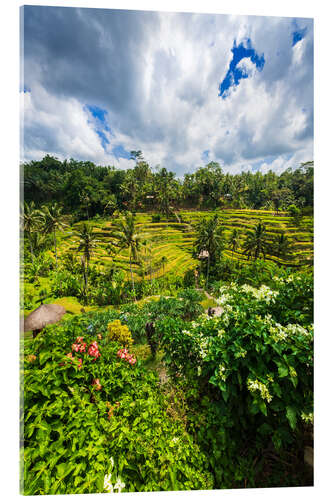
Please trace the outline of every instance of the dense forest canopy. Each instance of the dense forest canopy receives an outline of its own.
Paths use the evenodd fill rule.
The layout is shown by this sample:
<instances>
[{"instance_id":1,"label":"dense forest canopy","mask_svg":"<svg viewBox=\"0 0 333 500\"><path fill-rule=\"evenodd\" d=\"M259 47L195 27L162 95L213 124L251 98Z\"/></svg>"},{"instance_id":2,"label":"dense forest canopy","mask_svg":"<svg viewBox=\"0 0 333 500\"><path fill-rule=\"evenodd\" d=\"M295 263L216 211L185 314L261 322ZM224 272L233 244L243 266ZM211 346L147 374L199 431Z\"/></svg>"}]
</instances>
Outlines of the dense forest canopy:
<instances>
[{"instance_id":1,"label":"dense forest canopy","mask_svg":"<svg viewBox=\"0 0 333 500\"><path fill-rule=\"evenodd\" d=\"M89 218L98 215L107 215L117 209L144 210L158 210L166 215L169 210L177 208L193 208L210 209L220 207L280 210L293 205L299 208L313 207L313 161L304 163L294 170L289 168L280 174L270 171L264 174L260 172L243 172L239 174L224 173L222 167L215 161L199 168L193 173L185 174L183 179L177 178L175 174L163 167L152 168L144 159L140 151L131 153L135 162L132 169L120 170L113 167L98 166L88 161L78 161L73 159L61 161L54 157L48 155L39 161L31 161L23 164L22 169L24 188L24 197L26 202L34 201L37 206L56 201L60 201L66 213L76 214L79 219Z\"/></svg>"}]
</instances>

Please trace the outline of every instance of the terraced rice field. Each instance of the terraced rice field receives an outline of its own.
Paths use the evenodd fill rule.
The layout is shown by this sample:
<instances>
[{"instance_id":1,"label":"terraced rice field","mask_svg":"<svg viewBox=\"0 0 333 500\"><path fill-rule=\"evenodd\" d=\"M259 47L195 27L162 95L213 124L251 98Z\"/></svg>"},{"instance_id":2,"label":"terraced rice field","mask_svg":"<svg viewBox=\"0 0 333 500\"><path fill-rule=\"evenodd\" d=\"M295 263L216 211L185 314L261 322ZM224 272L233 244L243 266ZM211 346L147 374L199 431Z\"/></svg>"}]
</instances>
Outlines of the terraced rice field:
<instances>
[{"instance_id":1,"label":"terraced rice field","mask_svg":"<svg viewBox=\"0 0 333 500\"><path fill-rule=\"evenodd\" d=\"M143 274L147 279L158 277L168 273L183 275L185 271L196 266L198 261L192 256L193 244L195 234L194 225L200 218L212 216L213 212L181 211L177 213L177 221L169 222L165 220L158 222L152 222L152 215L147 213L137 214L137 229L147 242L141 249L142 264L133 264L134 280L140 279ZM247 231L253 229L259 220L266 224L268 238L271 242L282 230L292 243L292 254L288 261L283 261L272 255L267 255L267 259L286 265L297 266L304 265L313 260L313 217L304 217L298 228L293 224L292 219L282 212L277 215L270 211L240 210L224 210L217 212L225 229L225 235L227 239L235 227L239 229L241 241L245 239ZM130 278L128 250L124 250L114 256L108 254L107 248L111 240L111 234L113 227L111 220L90 221L99 240L91 262L106 268L112 266L123 269ZM79 244L71 229L59 234L59 253L63 254L69 251L76 251ZM227 247L224 252L228 257L246 262L248 258L243 255L241 248L233 253ZM166 259L163 264L162 258Z\"/></svg>"}]
</instances>

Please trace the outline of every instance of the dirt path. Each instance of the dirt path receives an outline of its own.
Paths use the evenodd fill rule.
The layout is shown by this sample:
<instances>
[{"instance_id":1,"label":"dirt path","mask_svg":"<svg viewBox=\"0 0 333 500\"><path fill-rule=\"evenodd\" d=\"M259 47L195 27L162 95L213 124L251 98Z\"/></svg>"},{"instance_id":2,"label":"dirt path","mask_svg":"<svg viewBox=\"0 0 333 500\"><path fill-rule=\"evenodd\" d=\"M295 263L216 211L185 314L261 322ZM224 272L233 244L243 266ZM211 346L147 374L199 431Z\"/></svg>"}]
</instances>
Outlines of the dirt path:
<instances>
[{"instance_id":1,"label":"dirt path","mask_svg":"<svg viewBox=\"0 0 333 500\"><path fill-rule=\"evenodd\" d=\"M214 313L215 318L216 317L220 317L222 313L222 307L218 306L214 307L211 307L211 309ZM211 300L216 301L216 299L212 296L205 290L197 288L197 290L204 293L207 298ZM208 314L208 310L209 309L205 310L205 313Z\"/></svg>"}]
</instances>

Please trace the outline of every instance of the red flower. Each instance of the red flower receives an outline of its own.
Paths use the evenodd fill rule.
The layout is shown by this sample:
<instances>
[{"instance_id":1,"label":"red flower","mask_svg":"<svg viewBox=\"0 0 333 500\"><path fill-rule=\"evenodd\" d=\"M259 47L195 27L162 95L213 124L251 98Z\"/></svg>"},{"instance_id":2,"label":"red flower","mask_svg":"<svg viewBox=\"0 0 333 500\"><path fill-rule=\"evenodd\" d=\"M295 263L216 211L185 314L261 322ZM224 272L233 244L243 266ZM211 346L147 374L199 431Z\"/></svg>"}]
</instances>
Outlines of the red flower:
<instances>
[{"instance_id":1,"label":"red flower","mask_svg":"<svg viewBox=\"0 0 333 500\"><path fill-rule=\"evenodd\" d=\"M79 350L81 353L86 351L86 343L82 343L81 345L80 343Z\"/></svg>"},{"instance_id":2,"label":"red flower","mask_svg":"<svg viewBox=\"0 0 333 500\"><path fill-rule=\"evenodd\" d=\"M100 353L98 349L98 345L96 341L95 341L89 345L88 350L88 354L91 356L95 357L95 361L99 356L100 358Z\"/></svg>"},{"instance_id":3,"label":"red flower","mask_svg":"<svg viewBox=\"0 0 333 500\"><path fill-rule=\"evenodd\" d=\"M77 337L76 341L77 343L81 343L83 341L83 337L79 337L81 336Z\"/></svg>"},{"instance_id":4,"label":"red flower","mask_svg":"<svg viewBox=\"0 0 333 500\"><path fill-rule=\"evenodd\" d=\"M78 352L80 347L80 345L75 343L73 344L72 345L72 350L76 352Z\"/></svg>"},{"instance_id":5,"label":"red flower","mask_svg":"<svg viewBox=\"0 0 333 500\"><path fill-rule=\"evenodd\" d=\"M79 362L78 369L81 369L82 365L82 358L79 358L78 360Z\"/></svg>"}]
</instances>

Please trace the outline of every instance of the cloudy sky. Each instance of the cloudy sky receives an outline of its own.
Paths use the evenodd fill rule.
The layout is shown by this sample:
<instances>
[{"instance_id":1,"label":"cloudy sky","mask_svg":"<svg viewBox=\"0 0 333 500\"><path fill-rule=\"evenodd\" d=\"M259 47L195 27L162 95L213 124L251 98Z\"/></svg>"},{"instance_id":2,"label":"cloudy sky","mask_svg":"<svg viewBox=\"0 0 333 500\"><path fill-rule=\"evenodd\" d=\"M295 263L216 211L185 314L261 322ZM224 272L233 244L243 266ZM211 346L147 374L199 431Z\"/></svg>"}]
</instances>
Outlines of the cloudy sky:
<instances>
[{"instance_id":1,"label":"cloudy sky","mask_svg":"<svg viewBox=\"0 0 333 500\"><path fill-rule=\"evenodd\" d=\"M162 165L182 176L211 161L218 161L226 172L238 173L244 170L281 171L313 159L313 24L312 19L147 12L112 10L30 6L23 9L22 55L23 65L21 92L24 136L22 158L27 161L50 154L62 159L70 157L123 168L134 167L129 152L140 149L151 166Z\"/></svg>"}]
</instances>

